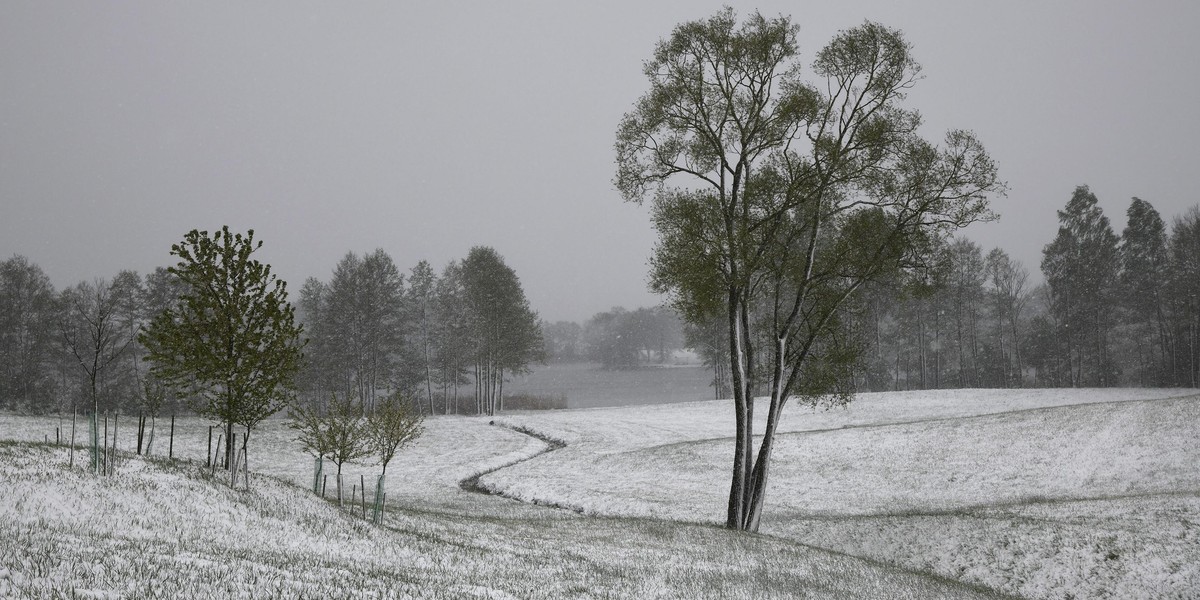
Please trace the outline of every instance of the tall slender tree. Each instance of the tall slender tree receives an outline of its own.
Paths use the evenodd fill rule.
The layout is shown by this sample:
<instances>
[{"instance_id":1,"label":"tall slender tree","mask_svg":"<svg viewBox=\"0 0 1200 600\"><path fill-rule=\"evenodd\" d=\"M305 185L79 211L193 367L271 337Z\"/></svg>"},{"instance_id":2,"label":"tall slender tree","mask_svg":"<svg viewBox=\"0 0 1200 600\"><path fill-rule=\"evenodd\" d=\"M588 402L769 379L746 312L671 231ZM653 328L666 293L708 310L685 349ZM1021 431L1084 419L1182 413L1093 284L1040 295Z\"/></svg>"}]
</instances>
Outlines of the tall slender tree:
<instances>
[{"instance_id":1,"label":"tall slender tree","mask_svg":"<svg viewBox=\"0 0 1200 600\"><path fill-rule=\"evenodd\" d=\"M1161 385L1166 383L1169 370L1169 354L1166 315L1164 308L1164 289L1168 282L1168 258L1166 225L1158 212L1149 202L1133 197L1127 212L1127 224L1122 233L1120 248L1120 296L1125 313L1125 319L1135 330L1132 336L1138 348L1138 355L1144 357L1138 366L1139 380L1144 385Z\"/></svg>"},{"instance_id":2,"label":"tall slender tree","mask_svg":"<svg viewBox=\"0 0 1200 600\"><path fill-rule=\"evenodd\" d=\"M82 282L70 289L63 292L63 303L66 307L60 326L60 331L65 349L74 359L85 375L88 395L91 404L92 458L93 472L100 473L100 456L97 450L98 418L101 407L102 392L107 392L106 384L117 364L134 340L129 331L118 322L118 299L108 282L99 279L93 282ZM111 408L112 399L105 393L106 409Z\"/></svg>"},{"instance_id":3,"label":"tall slender tree","mask_svg":"<svg viewBox=\"0 0 1200 600\"><path fill-rule=\"evenodd\" d=\"M517 276L494 249L487 247L473 247L462 264L463 290L474 346L476 396L477 413L494 415L497 410L502 410L503 386L506 376L523 372L531 361L539 359L543 344L536 314L530 308Z\"/></svg>"},{"instance_id":4,"label":"tall slender tree","mask_svg":"<svg viewBox=\"0 0 1200 600\"><path fill-rule=\"evenodd\" d=\"M433 387L434 383L433 332L435 293L437 278L429 262L422 260L410 270L407 305L410 315L412 348L419 356L419 377L425 392L425 403L430 414L434 413Z\"/></svg>"},{"instance_id":5,"label":"tall slender tree","mask_svg":"<svg viewBox=\"0 0 1200 600\"><path fill-rule=\"evenodd\" d=\"M1173 221L1170 242L1169 310L1171 314L1173 346L1173 369L1176 385L1200 387L1200 208L1193 207Z\"/></svg>"},{"instance_id":6,"label":"tall slender tree","mask_svg":"<svg viewBox=\"0 0 1200 600\"><path fill-rule=\"evenodd\" d=\"M445 413L449 413L451 405L455 414L461 413L459 387L468 383L467 370L471 362L472 346L469 310L465 296L463 269L459 262L451 261L443 270L435 285L433 344L434 360L437 368L436 375L439 385Z\"/></svg>"},{"instance_id":7,"label":"tall slender tree","mask_svg":"<svg viewBox=\"0 0 1200 600\"><path fill-rule=\"evenodd\" d=\"M1099 205L1096 197L1086 185L1077 187L1066 207L1058 213L1060 224L1057 236L1043 251L1042 269L1051 292L1051 309L1062 327L1072 386L1090 385L1107 386L1116 384L1116 375L1110 353L1110 329L1114 323L1119 266L1118 239Z\"/></svg>"},{"instance_id":8,"label":"tall slender tree","mask_svg":"<svg viewBox=\"0 0 1200 600\"><path fill-rule=\"evenodd\" d=\"M49 410L54 389L53 370L51 366L56 347L57 297L49 279L42 269L24 256L16 255L0 263L0 408L40 411Z\"/></svg>"},{"instance_id":9,"label":"tall slender tree","mask_svg":"<svg viewBox=\"0 0 1200 600\"><path fill-rule=\"evenodd\" d=\"M1022 387L1024 382L1024 364L1021 353L1023 338L1021 323L1022 316L1028 297L1025 289L1028 278L1028 272L1019 261L1015 261L1003 250L997 248L989 252L986 261L986 274L991 284L991 294L995 304L993 315L996 329L996 337L1004 361L1003 386ZM1004 341L1008 338L1007 347ZM1010 348L1011 352L1003 349Z\"/></svg>"},{"instance_id":10,"label":"tall slender tree","mask_svg":"<svg viewBox=\"0 0 1200 600\"><path fill-rule=\"evenodd\" d=\"M670 294L686 319L699 325L722 313L727 323L735 424L734 456L726 523L731 529L758 530L774 438L782 410L788 400L848 402L856 348L845 332L843 305L865 283L913 263L939 237L970 222L989 217L987 196L1004 189L982 145L966 131L951 131L941 148L918 137L919 114L900 105L921 71L901 33L871 22L840 33L817 54L813 69L821 84L804 83L797 60L797 27L784 17L769 19L756 12L739 25L731 8L708 19L683 24L659 44L644 69L651 88L622 120L617 133L617 186L627 200L641 202L650 194L659 243L652 261L652 287ZM755 390L769 390L768 420L756 457L752 430Z\"/></svg>"}]
</instances>

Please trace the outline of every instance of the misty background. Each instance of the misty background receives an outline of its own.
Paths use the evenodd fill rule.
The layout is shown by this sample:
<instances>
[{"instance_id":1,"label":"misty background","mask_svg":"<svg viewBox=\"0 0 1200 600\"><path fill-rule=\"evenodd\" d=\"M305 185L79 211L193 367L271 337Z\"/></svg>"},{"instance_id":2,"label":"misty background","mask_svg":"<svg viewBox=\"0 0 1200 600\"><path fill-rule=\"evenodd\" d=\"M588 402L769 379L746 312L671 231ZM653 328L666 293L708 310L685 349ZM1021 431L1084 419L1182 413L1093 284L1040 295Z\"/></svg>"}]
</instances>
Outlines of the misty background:
<instances>
[{"instance_id":1,"label":"misty background","mask_svg":"<svg viewBox=\"0 0 1200 600\"><path fill-rule=\"evenodd\" d=\"M714 14L721 2L545 2L327 5L315 3L73 3L4 2L0 14L0 258L22 253L44 269L57 287L130 268L143 272L171 263L168 248L190 229L254 229L265 243L260 255L295 291L308 276L326 278L343 254L383 248L404 266L426 258L437 268L476 245L493 246L519 275L532 307L547 321L580 320L615 306L650 306L662 302L646 290L646 264L655 239L645 208L623 203L612 185L616 123L647 87L640 65L677 23ZM984 248L1003 247L1039 278L1040 252L1057 230L1056 216L1078 184L1089 184L1118 230L1131 195L1148 200L1169 220L1197 201L1191 176L1200 132L1200 85L1194 75L1200 8L1189 2L1013 2L982 5L948 2L732 3L739 13L790 14L799 26L804 64L837 32L870 19L904 31L926 75L908 98L925 116L924 136L936 139L950 126L974 129L996 161L1011 192L992 204L1003 219L964 231Z\"/></svg>"}]
</instances>

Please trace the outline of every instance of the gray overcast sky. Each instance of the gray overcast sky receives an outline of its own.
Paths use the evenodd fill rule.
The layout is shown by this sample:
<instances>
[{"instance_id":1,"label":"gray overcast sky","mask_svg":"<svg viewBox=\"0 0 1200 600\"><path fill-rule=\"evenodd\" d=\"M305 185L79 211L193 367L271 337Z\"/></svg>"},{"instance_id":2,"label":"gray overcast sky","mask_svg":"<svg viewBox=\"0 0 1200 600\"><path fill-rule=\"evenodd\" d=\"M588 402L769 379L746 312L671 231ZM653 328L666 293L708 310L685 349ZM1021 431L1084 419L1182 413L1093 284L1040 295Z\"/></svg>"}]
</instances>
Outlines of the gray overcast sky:
<instances>
[{"instance_id":1,"label":"gray overcast sky","mask_svg":"<svg viewBox=\"0 0 1200 600\"><path fill-rule=\"evenodd\" d=\"M494 246L518 273L534 308L545 318L580 320L618 304L631 308L660 301L646 290L646 263L655 238L644 209L623 203L611 184L616 123L646 88L640 64L677 23L710 16L726 2L473 2L385 3L45 2L0 3L0 258L22 253L45 269L57 287L127 268L143 271L172 263L168 248L190 229L254 228L265 243L261 256L296 290L307 275L326 279L344 252L384 248L404 271L423 258L440 268L478 244ZM1037 273L1041 249L1056 232L1056 215L1077 184L1090 184L1119 233L1131 195L1151 201L1168 220L1200 200L1195 176L1200 136L1200 3L1192 2L952 2L731 2L739 13L790 14L800 25L803 64L837 32L868 19L905 30L926 75L908 99L926 118L926 136L937 140L950 127L973 128L995 158L1012 192L995 204L1003 220L967 231L986 248L1002 246Z\"/></svg>"}]
</instances>

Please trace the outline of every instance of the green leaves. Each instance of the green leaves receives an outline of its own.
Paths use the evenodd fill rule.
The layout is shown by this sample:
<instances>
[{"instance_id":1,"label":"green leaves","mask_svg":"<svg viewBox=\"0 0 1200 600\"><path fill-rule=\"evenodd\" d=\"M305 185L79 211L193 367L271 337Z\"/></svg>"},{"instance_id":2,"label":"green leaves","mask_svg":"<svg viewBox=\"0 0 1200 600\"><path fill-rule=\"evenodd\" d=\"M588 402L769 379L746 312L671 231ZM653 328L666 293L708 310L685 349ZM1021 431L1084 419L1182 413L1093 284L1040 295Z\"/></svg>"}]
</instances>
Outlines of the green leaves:
<instances>
[{"instance_id":1,"label":"green leaves","mask_svg":"<svg viewBox=\"0 0 1200 600\"><path fill-rule=\"evenodd\" d=\"M300 327L295 324L293 307L287 302L286 284L272 275L268 266L252 258L252 253L261 246L250 229L246 235L233 234L225 227L211 236L205 231L192 230L170 251L180 262L168 269L186 289L177 303L157 315L140 339L147 348L153 374L182 395L191 395L198 400L197 411L226 423L236 423L252 429L265 417L275 413L289 400L301 356Z\"/></svg>"},{"instance_id":2,"label":"green leaves","mask_svg":"<svg viewBox=\"0 0 1200 600\"><path fill-rule=\"evenodd\" d=\"M730 8L707 19L679 25L658 47L645 69L650 88L621 122L617 137L617 184L626 200L639 202L652 193L653 219L660 238L650 265L652 289L672 296L673 303L692 323L704 323L721 313L746 325L740 333L731 329L730 338L744 337L745 350L731 361L753 365L761 351L782 397L795 390L791 381L822 382L844 381L852 343L834 340L845 301L864 283L924 264L932 249L958 227L995 217L988 208L988 196L1005 193L994 163L972 133L952 129L940 147L917 136L921 114L902 105L907 90L920 79L920 68L901 32L872 22L841 32L816 55L812 71L821 81L805 83L798 62L797 27L786 17L768 19L755 12L739 24ZM806 371L805 360L824 361L836 378L827 380Z\"/></svg>"}]
</instances>

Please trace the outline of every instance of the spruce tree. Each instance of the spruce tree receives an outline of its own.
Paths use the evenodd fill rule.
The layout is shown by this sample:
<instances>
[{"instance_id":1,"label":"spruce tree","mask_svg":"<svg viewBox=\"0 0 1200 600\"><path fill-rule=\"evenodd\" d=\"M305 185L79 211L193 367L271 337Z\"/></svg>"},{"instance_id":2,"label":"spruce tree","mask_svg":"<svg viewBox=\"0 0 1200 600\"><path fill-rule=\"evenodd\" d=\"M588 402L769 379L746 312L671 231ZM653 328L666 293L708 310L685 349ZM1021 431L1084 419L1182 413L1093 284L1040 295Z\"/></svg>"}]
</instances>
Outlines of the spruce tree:
<instances>
[{"instance_id":1,"label":"spruce tree","mask_svg":"<svg viewBox=\"0 0 1200 600\"><path fill-rule=\"evenodd\" d=\"M1066 207L1058 213L1060 224L1057 236L1043 251L1042 267L1052 294L1051 307L1063 329L1071 372L1070 381L1072 386L1087 385L1109 386L1115 384L1115 374L1109 351L1109 331L1113 323L1119 266L1118 240L1101 208L1095 195L1086 185L1077 187Z\"/></svg>"},{"instance_id":2,"label":"spruce tree","mask_svg":"<svg viewBox=\"0 0 1200 600\"><path fill-rule=\"evenodd\" d=\"M1121 265L1120 284L1126 320L1134 329L1133 336L1139 347L1139 357L1149 355L1148 359L1140 360L1142 373L1139 382L1143 384L1164 385L1167 369L1167 331L1163 306L1163 294L1167 279L1168 260L1166 227L1160 215L1150 203L1134 197L1127 211L1128 224L1123 232L1120 250Z\"/></svg>"}]
</instances>

